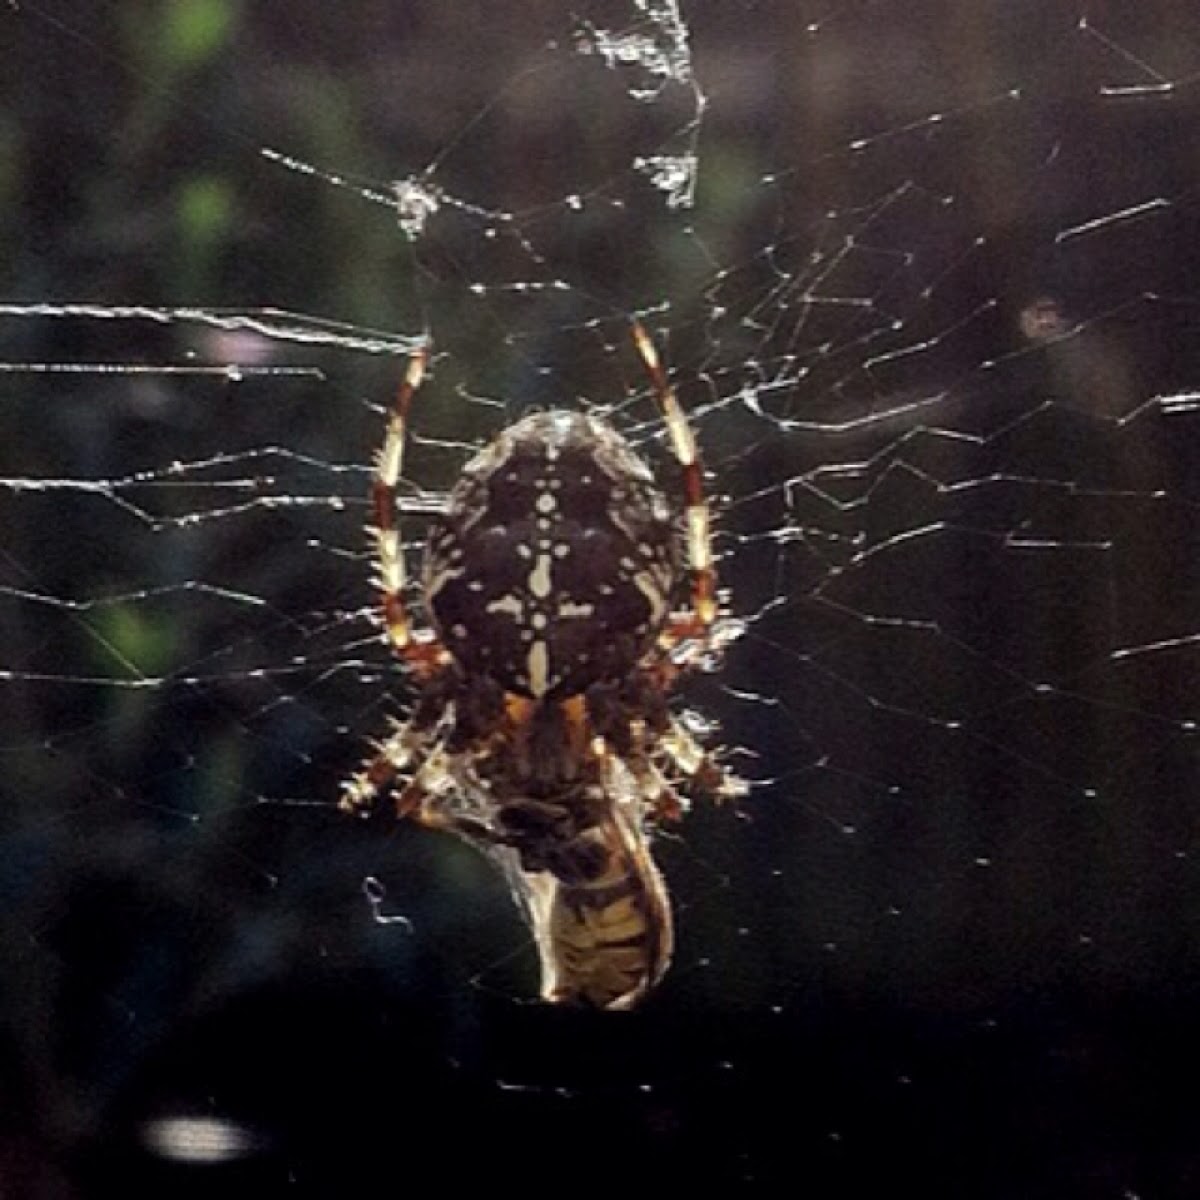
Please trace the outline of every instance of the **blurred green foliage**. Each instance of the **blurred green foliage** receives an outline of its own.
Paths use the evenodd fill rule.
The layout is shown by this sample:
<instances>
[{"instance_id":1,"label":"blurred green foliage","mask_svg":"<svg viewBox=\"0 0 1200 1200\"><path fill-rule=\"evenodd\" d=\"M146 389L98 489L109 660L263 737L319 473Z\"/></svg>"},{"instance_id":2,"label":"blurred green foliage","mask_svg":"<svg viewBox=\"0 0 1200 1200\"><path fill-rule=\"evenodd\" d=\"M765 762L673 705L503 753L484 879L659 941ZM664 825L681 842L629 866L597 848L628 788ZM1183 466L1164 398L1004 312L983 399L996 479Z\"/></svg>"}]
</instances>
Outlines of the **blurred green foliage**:
<instances>
[{"instance_id":1,"label":"blurred green foliage","mask_svg":"<svg viewBox=\"0 0 1200 1200\"><path fill-rule=\"evenodd\" d=\"M204 174L184 179L179 189L177 202L180 274L178 281L180 295L202 295L211 293L214 286L210 278L217 273L221 251L229 242L233 223L238 215L230 180L216 175Z\"/></svg>"},{"instance_id":2,"label":"blurred green foliage","mask_svg":"<svg viewBox=\"0 0 1200 1200\"><path fill-rule=\"evenodd\" d=\"M169 673L178 660L180 631L168 612L153 613L133 600L99 607L89 626L93 637L89 639L96 659L93 669L103 674L112 672L116 664L123 664L132 680L162 676Z\"/></svg>"},{"instance_id":3,"label":"blurred green foliage","mask_svg":"<svg viewBox=\"0 0 1200 1200\"><path fill-rule=\"evenodd\" d=\"M235 0L169 0L162 7L162 27L161 42L163 59L173 67L184 70L196 68L222 51L235 31L241 5Z\"/></svg>"}]
</instances>

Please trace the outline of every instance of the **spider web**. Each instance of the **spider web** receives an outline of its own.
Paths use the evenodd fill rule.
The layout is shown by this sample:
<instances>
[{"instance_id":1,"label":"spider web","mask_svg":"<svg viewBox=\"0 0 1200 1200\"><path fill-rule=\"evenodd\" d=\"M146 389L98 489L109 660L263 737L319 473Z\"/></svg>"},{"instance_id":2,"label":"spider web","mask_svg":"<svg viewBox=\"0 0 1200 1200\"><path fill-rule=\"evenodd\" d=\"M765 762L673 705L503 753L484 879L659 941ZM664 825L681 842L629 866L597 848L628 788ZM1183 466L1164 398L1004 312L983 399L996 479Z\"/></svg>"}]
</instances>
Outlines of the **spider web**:
<instances>
[{"instance_id":1,"label":"spider web","mask_svg":"<svg viewBox=\"0 0 1200 1200\"><path fill-rule=\"evenodd\" d=\"M179 0L154 6L11 4L0 15L7 36L1 369L5 397L0 546L5 1048L0 1078L17 1098L0 1125L0 1158L100 1188L156 1171L173 1184L202 1160L267 1185L390 1178L393 1131L459 1130L490 1180L513 1144L577 1178L602 1140L651 1181L807 1182L816 1194L847 1194L875 1160L966 1195L1172 1194L1200 1169L1168 1083L1188 1069L1196 978L1197 386L1197 19L1180 5L621 3L465 6L362 4L351 19L322 5ZM634 315L654 334L705 452L723 582L746 629L719 669L682 686L679 704L714 722L755 789L736 810L699 807L654 844L676 906L680 946L669 978L642 1013L614 1020L535 1006L534 951L500 875L468 846L390 822L351 823L335 812L339 785L404 701L404 686L370 619L367 492L385 404L413 347L431 336L435 360L415 404L400 505L410 554L470 451L531 406L599 406L671 480L671 457L627 332Z\"/></svg>"}]
</instances>

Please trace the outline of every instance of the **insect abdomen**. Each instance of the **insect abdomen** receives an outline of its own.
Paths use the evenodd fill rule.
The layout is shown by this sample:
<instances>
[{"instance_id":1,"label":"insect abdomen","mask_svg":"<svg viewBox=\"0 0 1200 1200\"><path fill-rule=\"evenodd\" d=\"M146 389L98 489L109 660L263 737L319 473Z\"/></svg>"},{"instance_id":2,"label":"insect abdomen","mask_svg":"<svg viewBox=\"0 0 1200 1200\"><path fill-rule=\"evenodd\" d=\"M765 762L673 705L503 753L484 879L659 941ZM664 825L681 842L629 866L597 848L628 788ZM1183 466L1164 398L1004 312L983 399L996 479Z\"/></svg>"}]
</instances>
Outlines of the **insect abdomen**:
<instances>
[{"instance_id":1,"label":"insect abdomen","mask_svg":"<svg viewBox=\"0 0 1200 1200\"><path fill-rule=\"evenodd\" d=\"M545 936L541 947L543 960L543 998L558 1003L579 1003L606 1009L630 1008L663 976L670 961L673 941L670 906L663 880L643 844L644 836L639 829L632 846L614 822L591 829L589 834L603 839L610 854L606 868L587 882L554 881Z\"/></svg>"}]
</instances>

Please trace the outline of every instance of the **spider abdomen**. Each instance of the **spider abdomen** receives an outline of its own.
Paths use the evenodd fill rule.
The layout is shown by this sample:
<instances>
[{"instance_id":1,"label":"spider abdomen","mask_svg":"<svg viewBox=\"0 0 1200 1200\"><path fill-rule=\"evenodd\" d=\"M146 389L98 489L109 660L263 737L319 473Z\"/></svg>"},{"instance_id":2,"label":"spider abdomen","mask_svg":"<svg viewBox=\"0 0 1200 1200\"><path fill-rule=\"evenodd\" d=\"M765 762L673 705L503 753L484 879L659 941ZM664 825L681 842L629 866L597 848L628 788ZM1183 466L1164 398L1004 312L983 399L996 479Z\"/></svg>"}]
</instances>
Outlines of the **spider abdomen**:
<instances>
[{"instance_id":1,"label":"spider abdomen","mask_svg":"<svg viewBox=\"0 0 1200 1200\"><path fill-rule=\"evenodd\" d=\"M507 691L535 698L577 695L599 680L625 677L652 645L666 620L683 574L677 523L645 464L608 424L588 415L553 410L527 417L503 432L469 464L430 534L423 572L425 603L444 643L468 675L486 675Z\"/></svg>"}]
</instances>

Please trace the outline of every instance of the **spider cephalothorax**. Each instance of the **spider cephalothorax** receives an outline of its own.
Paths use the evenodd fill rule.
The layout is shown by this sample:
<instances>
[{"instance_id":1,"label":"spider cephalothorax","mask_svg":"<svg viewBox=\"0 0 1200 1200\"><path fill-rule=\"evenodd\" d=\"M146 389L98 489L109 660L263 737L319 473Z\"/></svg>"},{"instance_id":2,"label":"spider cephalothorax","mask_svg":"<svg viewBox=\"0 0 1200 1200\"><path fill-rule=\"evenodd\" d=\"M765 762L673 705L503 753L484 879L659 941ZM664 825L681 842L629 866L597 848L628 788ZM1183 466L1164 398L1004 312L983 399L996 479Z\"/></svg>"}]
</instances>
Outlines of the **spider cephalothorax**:
<instances>
[{"instance_id":1,"label":"spider cephalothorax","mask_svg":"<svg viewBox=\"0 0 1200 1200\"><path fill-rule=\"evenodd\" d=\"M677 817L683 806L673 784L680 778L721 797L742 791L667 708L668 691L681 670L712 657L735 627L719 618L700 465L692 436L647 335L637 324L633 331L683 471L683 514L675 513L644 463L609 424L593 416L556 410L527 417L505 430L469 463L429 535L421 582L432 631L412 631L404 600L405 570L394 514L408 408L423 375L426 353L414 355L392 411L372 494L384 624L393 649L411 666L419 691L408 721L396 724L374 758L345 786L342 808L363 811L385 788L394 790L399 814L457 833L497 856L519 886L540 950L546 999L627 1008L661 977L671 953L670 902L648 849L647 821ZM673 608L691 578L689 605Z\"/></svg>"}]
</instances>

